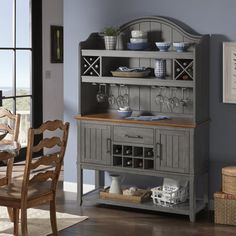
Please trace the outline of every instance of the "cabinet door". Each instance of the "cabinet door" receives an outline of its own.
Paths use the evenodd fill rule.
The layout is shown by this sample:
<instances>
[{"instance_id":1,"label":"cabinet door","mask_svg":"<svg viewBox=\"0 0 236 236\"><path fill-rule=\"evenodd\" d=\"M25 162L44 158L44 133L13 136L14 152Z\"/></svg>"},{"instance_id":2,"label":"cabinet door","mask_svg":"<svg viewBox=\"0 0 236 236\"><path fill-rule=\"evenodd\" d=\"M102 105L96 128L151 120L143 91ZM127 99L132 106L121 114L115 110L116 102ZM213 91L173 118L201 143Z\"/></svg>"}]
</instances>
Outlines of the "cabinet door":
<instances>
[{"instance_id":1,"label":"cabinet door","mask_svg":"<svg viewBox=\"0 0 236 236\"><path fill-rule=\"evenodd\" d=\"M171 130L157 129L156 132L156 169L159 170L175 172L182 173L189 173L190 153L190 146L189 131L175 129Z\"/></svg>"},{"instance_id":2,"label":"cabinet door","mask_svg":"<svg viewBox=\"0 0 236 236\"><path fill-rule=\"evenodd\" d=\"M104 125L91 124L86 123L82 123L81 128L81 161L83 162L97 164L103 164L110 165L111 149L110 128L110 126Z\"/></svg>"}]
</instances>

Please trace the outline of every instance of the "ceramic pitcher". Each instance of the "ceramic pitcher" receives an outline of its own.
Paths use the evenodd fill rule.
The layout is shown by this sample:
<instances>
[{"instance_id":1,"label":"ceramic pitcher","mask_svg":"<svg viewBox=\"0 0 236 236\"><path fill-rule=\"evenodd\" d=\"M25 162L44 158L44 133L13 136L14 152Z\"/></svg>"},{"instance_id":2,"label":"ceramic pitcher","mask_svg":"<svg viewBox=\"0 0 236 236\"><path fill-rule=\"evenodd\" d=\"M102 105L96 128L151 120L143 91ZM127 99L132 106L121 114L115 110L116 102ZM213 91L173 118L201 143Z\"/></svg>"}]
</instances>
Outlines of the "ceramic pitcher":
<instances>
[{"instance_id":1,"label":"ceramic pitcher","mask_svg":"<svg viewBox=\"0 0 236 236\"><path fill-rule=\"evenodd\" d=\"M118 175L111 175L112 181L111 180L111 185L109 191L109 193L121 194L122 192L120 184L120 176Z\"/></svg>"}]
</instances>

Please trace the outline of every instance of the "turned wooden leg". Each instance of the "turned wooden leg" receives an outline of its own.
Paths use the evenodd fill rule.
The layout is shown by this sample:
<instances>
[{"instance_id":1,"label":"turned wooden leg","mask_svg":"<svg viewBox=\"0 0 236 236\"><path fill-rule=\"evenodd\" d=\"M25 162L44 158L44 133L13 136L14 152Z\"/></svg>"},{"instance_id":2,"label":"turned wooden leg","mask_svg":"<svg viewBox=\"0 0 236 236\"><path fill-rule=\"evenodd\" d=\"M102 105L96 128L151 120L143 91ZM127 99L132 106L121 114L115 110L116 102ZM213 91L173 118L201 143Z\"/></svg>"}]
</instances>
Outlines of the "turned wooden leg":
<instances>
[{"instance_id":1,"label":"turned wooden leg","mask_svg":"<svg viewBox=\"0 0 236 236\"><path fill-rule=\"evenodd\" d=\"M58 236L57 224L56 215L56 207L55 196L54 198L51 202L50 200L50 218L52 231L54 236Z\"/></svg>"},{"instance_id":2,"label":"turned wooden leg","mask_svg":"<svg viewBox=\"0 0 236 236\"><path fill-rule=\"evenodd\" d=\"M26 208L22 208L21 211L21 228L22 236L28 236L27 220L27 210Z\"/></svg>"},{"instance_id":3,"label":"turned wooden leg","mask_svg":"<svg viewBox=\"0 0 236 236\"><path fill-rule=\"evenodd\" d=\"M17 236L18 236L19 226L19 209L13 208L15 209L9 208L13 211L11 211L12 215L12 219L14 223L14 235Z\"/></svg>"}]
</instances>

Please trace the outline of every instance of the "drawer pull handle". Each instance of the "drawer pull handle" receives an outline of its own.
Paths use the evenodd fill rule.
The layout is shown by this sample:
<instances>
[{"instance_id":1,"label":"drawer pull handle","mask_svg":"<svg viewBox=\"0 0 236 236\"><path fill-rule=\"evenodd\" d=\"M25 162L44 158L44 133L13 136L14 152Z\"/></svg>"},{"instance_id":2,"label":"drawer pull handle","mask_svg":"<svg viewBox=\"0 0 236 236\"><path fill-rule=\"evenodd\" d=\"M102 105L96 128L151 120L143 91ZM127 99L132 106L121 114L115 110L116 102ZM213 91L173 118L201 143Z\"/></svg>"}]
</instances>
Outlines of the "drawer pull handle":
<instances>
[{"instance_id":1,"label":"drawer pull handle","mask_svg":"<svg viewBox=\"0 0 236 236\"><path fill-rule=\"evenodd\" d=\"M157 151L156 150L157 156L158 159L159 157L161 161L162 158L161 153L161 147L162 149L161 143L156 143L156 147Z\"/></svg>"},{"instance_id":2,"label":"drawer pull handle","mask_svg":"<svg viewBox=\"0 0 236 236\"><path fill-rule=\"evenodd\" d=\"M143 137L139 135L131 135L125 134L125 137L130 138L143 139Z\"/></svg>"},{"instance_id":3,"label":"drawer pull handle","mask_svg":"<svg viewBox=\"0 0 236 236\"><path fill-rule=\"evenodd\" d=\"M107 153L111 153L111 139L109 138L107 138L107 143L106 141L107 147Z\"/></svg>"}]
</instances>

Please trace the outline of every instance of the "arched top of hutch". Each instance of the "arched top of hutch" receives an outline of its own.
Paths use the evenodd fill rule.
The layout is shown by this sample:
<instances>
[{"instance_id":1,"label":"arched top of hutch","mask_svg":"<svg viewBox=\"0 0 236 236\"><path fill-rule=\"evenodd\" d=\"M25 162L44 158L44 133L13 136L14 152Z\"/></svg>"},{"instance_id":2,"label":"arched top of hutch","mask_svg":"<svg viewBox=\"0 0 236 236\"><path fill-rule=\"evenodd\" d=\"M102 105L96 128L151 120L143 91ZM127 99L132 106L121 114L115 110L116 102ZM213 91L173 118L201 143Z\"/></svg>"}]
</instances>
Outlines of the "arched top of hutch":
<instances>
[{"instance_id":1,"label":"arched top of hutch","mask_svg":"<svg viewBox=\"0 0 236 236\"><path fill-rule=\"evenodd\" d=\"M117 49L126 49L126 46L130 39L132 30L141 30L147 34L148 41L151 46L150 50L156 50L155 42L159 41L178 42L182 41L184 42L199 43L203 35L198 34L192 29L190 27L179 21L171 18L156 16L151 16L149 17L144 17L133 20L125 24L120 27L120 33L118 39L118 44Z\"/></svg>"},{"instance_id":2,"label":"arched top of hutch","mask_svg":"<svg viewBox=\"0 0 236 236\"><path fill-rule=\"evenodd\" d=\"M179 33L182 37L186 37L187 39L195 41L200 39L202 35L198 33L194 30L184 23L180 21L173 18L160 16L147 16L149 17L144 17L136 19L124 24L120 27L120 32L126 31L131 29L150 30L148 31L157 30L168 30L173 32L170 32L174 35Z\"/></svg>"},{"instance_id":3,"label":"arched top of hutch","mask_svg":"<svg viewBox=\"0 0 236 236\"><path fill-rule=\"evenodd\" d=\"M127 49L127 43L130 42L131 34L131 30L141 30L147 34L147 38L150 45L150 50L157 50L156 45L155 47L155 42L159 41L178 42L190 42L196 44L200 43L204 36L196 32L184 23L177 20L169 17L155 16L150 16L148 17L144 17L132 20L124 24L119 27L119 32L117 44L117 50L123 50ZM85 41L80 43L81 49L104 49L104 43L103 38L101 33L92 33Z\"/></svg>"}]
</instances>

